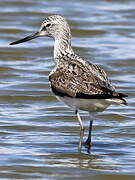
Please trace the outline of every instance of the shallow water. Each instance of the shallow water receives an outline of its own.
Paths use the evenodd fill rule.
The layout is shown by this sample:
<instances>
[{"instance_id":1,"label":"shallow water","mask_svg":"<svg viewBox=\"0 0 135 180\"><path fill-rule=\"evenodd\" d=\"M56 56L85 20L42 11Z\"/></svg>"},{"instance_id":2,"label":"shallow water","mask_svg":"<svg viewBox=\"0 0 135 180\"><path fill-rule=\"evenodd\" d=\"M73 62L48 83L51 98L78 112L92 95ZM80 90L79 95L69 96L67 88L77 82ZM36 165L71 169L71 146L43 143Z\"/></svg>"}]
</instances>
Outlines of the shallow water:
<instances>
[{"instance_id":1,"label":"shallow water","mask_svg":"<svg viewBox=\"0 0 135 180\"><path fill-rule=\"evenodd\" d=\"M134 73L135 67L135 0L114 0L74 1L68 0L67 2L60 0L59 1L53 0L48 1L44 0L37 1L31 0L28 1L24 0L19 1L15 0L5 0L0 2L0 37L1 41L0 46L0 136L0 179L7 179L81 179L110 180L117 179L121 180L128 179L134 179L135 171L135 113L134 109L135 103L135 77ZM15 46L7 45L11 42L24 37L38 30L41 22L44 18L52 14L60 14L66 17L70 25L72 33L72 45L74 50L83 57L89 61L100 65L105 70L118 91L128 94L128 106L111 106L105 111L96 115L94 123L92 137L92 147L90 155L83 146L81 154L78 152L79 132L79 125L72 109L68 107L61 102L58 102L52 93L49 86L48 75L54 66L53 57L53 41L48 38L41 38L22 44ZM88 131L89 117L87 112L81 112L81 115L84 120L85 130L84 141L86 140Z\"/></svg>"}]
</instances>

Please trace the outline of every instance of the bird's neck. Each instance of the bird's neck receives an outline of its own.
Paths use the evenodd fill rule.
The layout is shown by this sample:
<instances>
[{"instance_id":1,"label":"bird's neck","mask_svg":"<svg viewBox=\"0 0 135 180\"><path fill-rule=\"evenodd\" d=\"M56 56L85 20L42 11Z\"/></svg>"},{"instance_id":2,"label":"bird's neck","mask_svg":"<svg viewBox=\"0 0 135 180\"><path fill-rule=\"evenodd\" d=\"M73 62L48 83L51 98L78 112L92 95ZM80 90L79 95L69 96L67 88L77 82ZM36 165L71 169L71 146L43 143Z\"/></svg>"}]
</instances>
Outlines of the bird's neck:
<instances>
[{"instance_id":1,"label":"bird's neck","mask_svg":"<svg viewBox=\"0 0 135 180\"><path fill-rule=\"evenodd\" d=\"M59 59L64 55L68 54L72 54L74 53L71 46L71 42L70 35L59 34L55 39L54 50L54 58L57 64L58 59Z\"/></svg>"}]
</instances>

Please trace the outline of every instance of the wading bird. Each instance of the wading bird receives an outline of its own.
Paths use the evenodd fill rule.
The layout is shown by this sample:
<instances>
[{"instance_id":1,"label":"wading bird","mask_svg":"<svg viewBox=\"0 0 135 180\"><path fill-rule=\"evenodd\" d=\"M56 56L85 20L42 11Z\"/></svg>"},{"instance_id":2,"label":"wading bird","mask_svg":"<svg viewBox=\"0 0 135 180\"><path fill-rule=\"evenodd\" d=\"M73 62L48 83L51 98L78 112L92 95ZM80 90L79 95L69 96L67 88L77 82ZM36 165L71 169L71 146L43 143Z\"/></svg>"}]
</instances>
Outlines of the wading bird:
<instances>
[{"instance_id":1,"label":"wading bird","mask_svg":"<svg viewBox=\"0 0 135 180\"><path fill-rule=\"evenodd\" d=\"M88 111L90 115L90 120L88 137L85 143L85 145L89 150L91 146L91 137L93 117L96 112L101 112L105 110L109 105L114 104L127 104L123 97L127 97L127 95L117 92L109 80L106 74L103 69L96 65L86 61L82 58L76 54L74 52L71 46L71 34L69 26L65 18L59 15L53 15L44 19L43 23L41 25L39 32L37 32L20 40L11 43L10 45L14 45L28 41L38 37L47 36L51 37L55 40L54 47L54 59L56 64L54 68L49 75L49 82L50 80L52 90L58 100L62 101L69 106L74 110L77 116L80 126L80 140L78 148L81 150L84 129L82 121L78 110Z\"/></svg>"}]
</instances>

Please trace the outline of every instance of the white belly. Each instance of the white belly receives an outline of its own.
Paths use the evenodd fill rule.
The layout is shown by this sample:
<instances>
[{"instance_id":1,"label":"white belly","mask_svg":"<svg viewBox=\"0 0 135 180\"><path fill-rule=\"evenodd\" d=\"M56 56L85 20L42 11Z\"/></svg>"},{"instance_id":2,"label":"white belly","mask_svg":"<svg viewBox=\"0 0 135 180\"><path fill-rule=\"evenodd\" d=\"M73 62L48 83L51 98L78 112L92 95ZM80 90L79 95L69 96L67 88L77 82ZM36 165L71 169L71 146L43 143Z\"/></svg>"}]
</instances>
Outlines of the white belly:
<instances>
[{"instance_id":1,"label":"white belly","mask_svg":"<svg viewBox=\"0 0 135 180\"><path fill-rule=\"evenodd\" d=\"M64 102L67 105L71 107L75 110L79 109L82 110L90 112L100 112L105 110L111 103L110 103L105 99L87 99L73 98L65 96L64 97L56 96L57 99Z\"/></svg>"}]
</instances>

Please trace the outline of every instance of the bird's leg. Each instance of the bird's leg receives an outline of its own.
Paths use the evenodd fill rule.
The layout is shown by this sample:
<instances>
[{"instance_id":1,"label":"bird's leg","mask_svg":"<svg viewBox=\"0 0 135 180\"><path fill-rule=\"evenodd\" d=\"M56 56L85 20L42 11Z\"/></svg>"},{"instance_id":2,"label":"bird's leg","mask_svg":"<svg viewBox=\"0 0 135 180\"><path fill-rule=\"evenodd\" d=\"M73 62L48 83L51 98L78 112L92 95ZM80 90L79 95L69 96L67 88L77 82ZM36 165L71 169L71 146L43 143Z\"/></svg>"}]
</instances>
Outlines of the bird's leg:
<instances>
[{"instance_id":1,"label":"bird's leg","mask_svg":"<svg viewBox=\"0 0 135 180\"><path fill-rule=\"evenodd\" d=\"M77 109L75 112L75 113L77 116L79 122L80 128L80 130L84 130L83 124L79 113Z\"/></svg>"},{"instance_id":2,"label":"bird's leg","mask_svg":"<svg viewBox=\"0 0 135 180\"><path fill-rule=\"evenodd\" d=\"M90 150L91 146L91 137L92 129L93 117L94 116L90 115L90 121L89 128L89 132L88 137L85 143L85 147L88 148L88 152Z\"/></svg>"},{"instance_id":3,"label":"bird's leg","mask_svg":"<svg viewBox=\"0 0 135 180\"><path fill-rule=\"evenodd\" d=\"M78 150L81 151L82 143L84 133L84 129L82 121L79 113L77 109L75 112L75 113L77 116L79 122L80 128L80 139L78 147Z\"/></svg>"}]
</instances>

